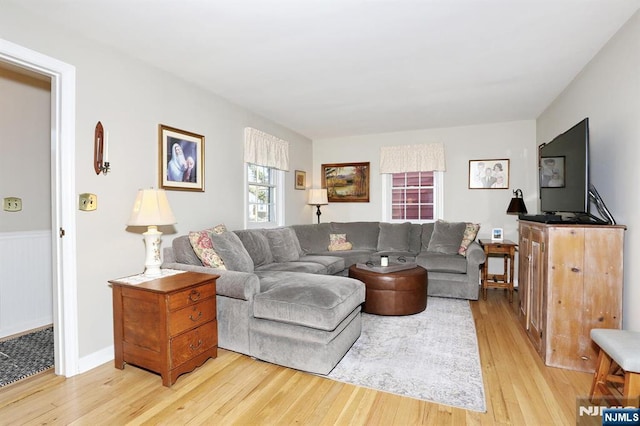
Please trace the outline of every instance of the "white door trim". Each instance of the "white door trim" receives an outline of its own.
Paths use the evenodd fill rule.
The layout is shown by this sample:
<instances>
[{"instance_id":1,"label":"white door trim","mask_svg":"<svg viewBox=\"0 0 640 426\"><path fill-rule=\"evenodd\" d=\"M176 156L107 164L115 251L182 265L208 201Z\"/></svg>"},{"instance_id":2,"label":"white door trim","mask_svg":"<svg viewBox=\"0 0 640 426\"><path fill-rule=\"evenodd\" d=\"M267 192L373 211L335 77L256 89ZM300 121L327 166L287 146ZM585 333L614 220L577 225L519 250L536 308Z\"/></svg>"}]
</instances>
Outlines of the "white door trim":
<instances>
[{"instance_id":1,"label":"white door trim","mask_svg":"<svg viewBox=\"0 0 640 426\"><path fill-rule=\"evenodd\" d=\"M51 77L51 167L52 227L53 315L55 348L55 373L69 377L78 374L79 370L76 244L75 193L75 115L76 109L75 96L76 84L75 67L55 59L0 38L0 60ZM60 238L60 230L64 230L65 236Z\"/></svg>"}]
</instances>

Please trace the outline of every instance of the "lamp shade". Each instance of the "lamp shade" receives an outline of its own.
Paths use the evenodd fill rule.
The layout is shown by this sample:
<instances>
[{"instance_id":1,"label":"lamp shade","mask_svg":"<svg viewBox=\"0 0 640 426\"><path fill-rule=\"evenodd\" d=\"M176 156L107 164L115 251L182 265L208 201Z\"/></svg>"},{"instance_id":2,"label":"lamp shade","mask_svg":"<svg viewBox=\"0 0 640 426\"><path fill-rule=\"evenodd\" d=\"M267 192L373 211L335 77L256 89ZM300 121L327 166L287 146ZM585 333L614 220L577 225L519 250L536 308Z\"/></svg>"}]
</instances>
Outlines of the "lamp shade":
<instances>
[{"instance_id":1,"label":"lamp shade","mask_svg":"<svg viewBox=\"0 0 640 426\"><path fill-rule=\"evenodd\" d=\"M309 189L309 197L308 204L313 205L327 205L328 203L327 189Z\"/></svg>"},{"instance_id":2,"label":"lamp shade","mask_svg":"<svg viewBox=\"0 0 640 426\"><path fill-rule=\"evenodd\" d=\"M520 189L513 190L514 196L511 200L507 210L507 214L527 214L527 209L523 199L523 195Z\"/></svg>"},{"instance_id":3,"label":"lamp shade","mask_svg":"<svg viewBox=\"0 0 640 426\"><path fill-rule=\"evenodd\" d=\"M170 206L164 190L158 189L143 189L138 191L137 195L131 215L126 225L133 226L168 225L175 224L176 220Z\"/></svg>"}]
</instances>

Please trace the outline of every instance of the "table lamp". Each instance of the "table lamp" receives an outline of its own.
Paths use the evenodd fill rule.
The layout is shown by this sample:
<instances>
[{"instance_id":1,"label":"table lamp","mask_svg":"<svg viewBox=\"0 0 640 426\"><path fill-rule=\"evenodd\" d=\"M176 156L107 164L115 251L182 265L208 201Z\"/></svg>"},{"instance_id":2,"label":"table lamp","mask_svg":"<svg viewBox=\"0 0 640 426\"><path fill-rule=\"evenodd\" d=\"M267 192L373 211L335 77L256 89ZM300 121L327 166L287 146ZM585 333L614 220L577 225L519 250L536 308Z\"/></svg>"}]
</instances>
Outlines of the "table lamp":
<instances>
[{"instance_id":1,"label":"table lamp","mask_svg":"<svg viewBox=\"0 0 640 426\"><path fill-rule=\"evenodd\" d=\"M144 275L150 277L161 275L160 267L162 262L160 252L161 238L162 232L158 231L158 226L163 225L171 225L176 223L174 215L169 204L164 190L156 189L143 189L138 192L131 215L127 223L130 226L148 226L147 231L143 233L146 247L146 255Z\"/></svg>"},{"instance_id":2,"label":"table lamp","mask_svg":"<svg viewBox=\"0 0 640 426\"><path fill-rule=\"evenodd\" d=\"M327 189L309 189L309 196L308 205L314 205L318 208L316 214L318 218L318 223L320 223L320 218L321 214L320 205L328 205L328 200Z\"/></svg>"}]
</instances>

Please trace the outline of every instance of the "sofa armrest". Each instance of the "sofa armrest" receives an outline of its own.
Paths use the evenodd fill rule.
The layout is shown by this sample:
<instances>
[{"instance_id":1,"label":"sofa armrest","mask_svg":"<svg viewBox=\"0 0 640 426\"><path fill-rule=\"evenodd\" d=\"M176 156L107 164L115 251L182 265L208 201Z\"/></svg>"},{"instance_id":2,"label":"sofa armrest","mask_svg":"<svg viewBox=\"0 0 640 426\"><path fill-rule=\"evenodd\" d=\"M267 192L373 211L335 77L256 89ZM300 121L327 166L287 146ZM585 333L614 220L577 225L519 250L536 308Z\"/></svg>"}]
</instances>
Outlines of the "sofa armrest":
<instances>
[{"instance_id":1,"label":"sofa armrest","mask_svg":"<svg viewBox=\"0 0 640 426\"><path fill-rule=\"evenodd\" d=\"M476 270L477 267L485 262L486 256L483 249L477 241L473 241L468 248L466 254L468 269L473 266Z\"/></svg>"},{"instance_id":2,"label":"sofa armrest","mask_svg":"<svg viewBox=\"0 0 640 426\"><path fill-rule=\"evenodd\" d=\"M258 277L252 273L233 271L202 266L191 265L174 262L164 262L161 268L181 270L213 274L220 275L216 282L216 291L217 295L227 296L235 299L248 300L252 300L254 296L260 291L260 285Z\"/></svg>"}]
</instances>

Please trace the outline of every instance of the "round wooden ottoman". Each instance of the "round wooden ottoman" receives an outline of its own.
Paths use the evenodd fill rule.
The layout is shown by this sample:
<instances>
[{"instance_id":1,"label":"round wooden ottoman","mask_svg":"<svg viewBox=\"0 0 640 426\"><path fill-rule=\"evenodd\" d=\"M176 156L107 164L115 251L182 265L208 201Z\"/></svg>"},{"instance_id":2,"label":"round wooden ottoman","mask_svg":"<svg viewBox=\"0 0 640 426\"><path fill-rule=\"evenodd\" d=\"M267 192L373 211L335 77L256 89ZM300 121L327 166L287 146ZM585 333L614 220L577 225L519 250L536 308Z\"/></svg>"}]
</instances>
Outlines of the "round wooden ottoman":
<instances>
[{"instance_id":1,"label":"round wooden ottoman","mask_svg":"<svg viewBox=\"0 0 640 426\"><path fill-rule=\"evenodd\" d=\"M395 272L381 273L359 268L353 264L349 269L349 276L363 282L366 287L366 296L363 311L368 313L382 315L407 315L419 313L426 309L427 301L427 288L428 282L426 269L419 266L413 268Z\"/></svg>"}]
</instances>

